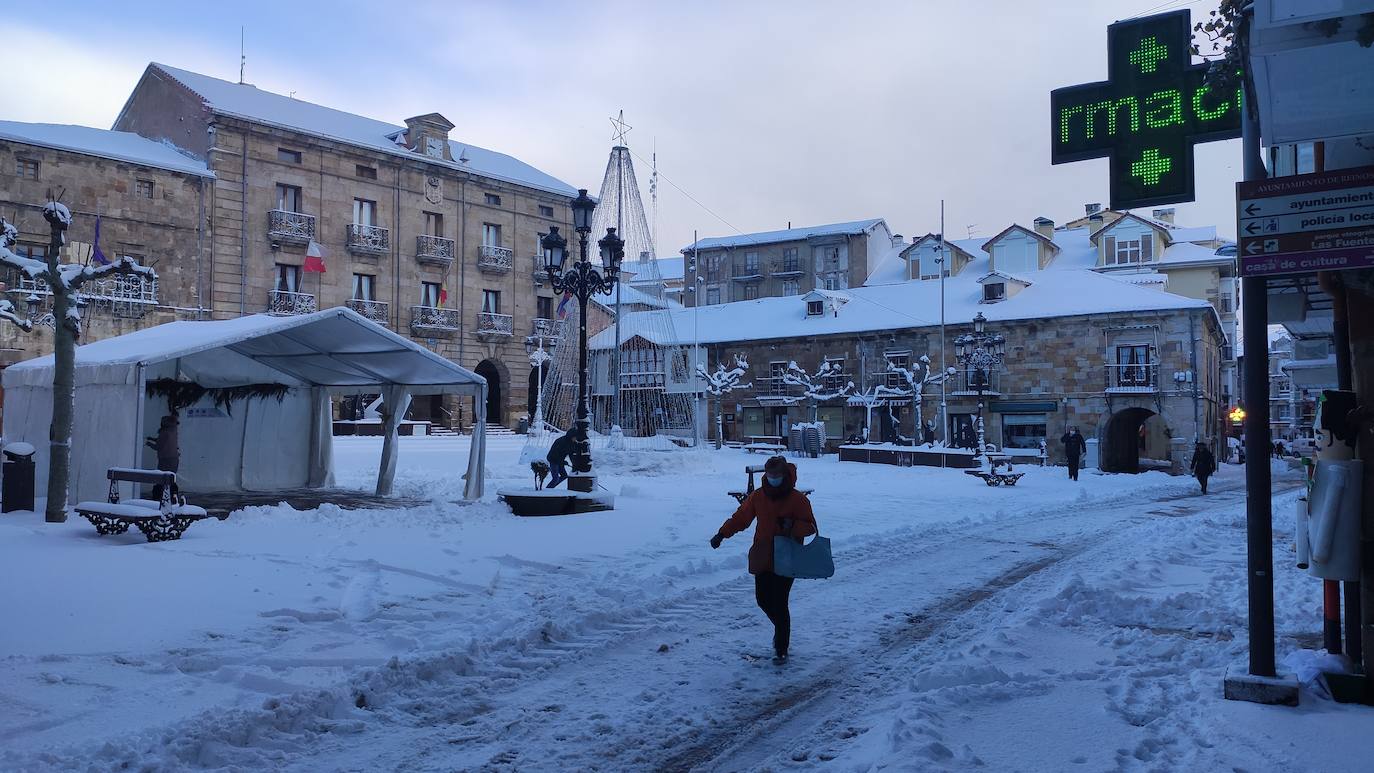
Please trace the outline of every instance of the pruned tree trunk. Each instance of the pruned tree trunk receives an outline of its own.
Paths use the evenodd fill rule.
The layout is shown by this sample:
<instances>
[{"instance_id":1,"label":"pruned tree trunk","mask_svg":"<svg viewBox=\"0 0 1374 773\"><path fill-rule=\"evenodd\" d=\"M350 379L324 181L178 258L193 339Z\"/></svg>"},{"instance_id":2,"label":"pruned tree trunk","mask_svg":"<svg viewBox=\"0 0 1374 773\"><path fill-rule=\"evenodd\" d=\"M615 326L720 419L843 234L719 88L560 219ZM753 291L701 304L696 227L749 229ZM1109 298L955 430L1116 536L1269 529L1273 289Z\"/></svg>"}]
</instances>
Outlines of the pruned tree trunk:
<instances>
[{"instance_id":1,"label":"pruned tree trunk","mask_svg":"<svg viewBox=\"0 0 1374 773\"><path fill-rule=\"evenodd\" d=\"M75 333L69 326L68 313L71 300L60 284L50 282L54 328L54 373L52 419L50 426L50 450L45 521L51 523L61 523L67 520L72 420L75 392ZM59 218L50 218L50 242L46 256L50 277L60 277L60 257L66 226Z\"/></svg>"}]
</instances>

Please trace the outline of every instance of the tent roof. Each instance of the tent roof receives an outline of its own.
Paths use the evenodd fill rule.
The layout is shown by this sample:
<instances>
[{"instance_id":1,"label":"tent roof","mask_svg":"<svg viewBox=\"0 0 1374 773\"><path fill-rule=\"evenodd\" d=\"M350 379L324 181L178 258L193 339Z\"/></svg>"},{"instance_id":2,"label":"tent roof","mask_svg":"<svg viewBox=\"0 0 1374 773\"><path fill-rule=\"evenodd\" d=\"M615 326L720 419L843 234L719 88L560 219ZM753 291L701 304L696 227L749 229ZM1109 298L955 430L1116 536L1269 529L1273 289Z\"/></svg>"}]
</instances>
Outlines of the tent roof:
<instances>
[{"instance_id":1,"label":"tent roof","mask_svg":"<svg viewBox=\"0 0 1374 773\"><path fill-rule=\"evenodd\" d=\"M341 306L306 315L288 316L254 315L219 321L177 321L80 346L76 351L76 370L155 364L225 348L279 375L282 383L328 387L351 387L397 385L416 387L478 387L486 383L480 376L391 331ZM51 355L17 363L5 369L5 384L50 382L54 359ZM214 369L215 386L263 382L261 368L241 368L242 359L231 356L223 359L223 369ZM204 371L206 358L198 358Z\"/></svg>"}]
</instances>

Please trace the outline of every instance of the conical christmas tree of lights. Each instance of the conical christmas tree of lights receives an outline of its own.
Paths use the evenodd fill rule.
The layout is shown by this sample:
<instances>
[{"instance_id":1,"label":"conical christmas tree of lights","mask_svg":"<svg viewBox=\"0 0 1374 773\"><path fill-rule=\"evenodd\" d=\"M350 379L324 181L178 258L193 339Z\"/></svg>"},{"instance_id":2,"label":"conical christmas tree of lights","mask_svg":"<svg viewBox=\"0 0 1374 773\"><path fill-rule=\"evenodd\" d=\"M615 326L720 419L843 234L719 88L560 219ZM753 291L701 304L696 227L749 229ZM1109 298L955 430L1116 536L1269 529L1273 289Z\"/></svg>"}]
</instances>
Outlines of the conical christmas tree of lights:
<instances>
[{"instance_id":1,"label":"conical christmas tree of lights","mask_svg":"<svg viewBox=\"0 0 1374 773\"><path fill-rule=\"evenodd\" d=\"M589 355L593 447L623 442L627 448L675 448L671 438L692 439L694 423L694 397L690 390L689 351L679 343L670 312L678 304L667 297L665 285L655 259L654 248L628 147L619 144L612 149L591 226L591 250L609 228L615 228L626 245L620 285L611 296L598 296L596 301L621 318L619 357L611 347L593 348ZM564 431L572 425L576 407L578 350L578 311L575 299L569 299L561 336L543 384L544 424L550 433ZM589 337L614 341L615 324L602 333L589 329ZM614 384L620 382L618 412ZM611 431L618 420L619 434Z\"/></svg>"}]
</instances>

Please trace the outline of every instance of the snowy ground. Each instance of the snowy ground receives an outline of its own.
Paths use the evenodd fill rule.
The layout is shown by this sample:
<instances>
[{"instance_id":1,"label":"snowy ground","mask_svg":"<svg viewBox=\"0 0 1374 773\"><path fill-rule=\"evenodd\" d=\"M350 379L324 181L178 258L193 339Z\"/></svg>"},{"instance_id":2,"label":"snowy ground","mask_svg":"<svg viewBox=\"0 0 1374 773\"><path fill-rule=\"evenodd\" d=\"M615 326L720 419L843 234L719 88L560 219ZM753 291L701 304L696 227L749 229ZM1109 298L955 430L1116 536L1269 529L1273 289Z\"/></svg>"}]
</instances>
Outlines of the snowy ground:
<instances>
[{"instance_id":1,"label":"snowy ground","mask_svg":"<svg viewBox=\"0 0 1374 773\"><path fill-rule=\"evenodd\" d=\"M793 595L793 659L781 670L767 663L768 632L745 571L743 536L712 552L706 542L734 505L724 492L743 483L742 466L762 459L736 451L600 455L602 482L620 495L614 512L550 519L516 519L499 503L460 504L465 440L403 437L396 493L434 500L427 508L370 511L253 509L191 528L180 542L147 544L136 534L101 538L80 518L56 527L31 514L0 516L0 621L0 769L543 770L955 770L980 765L992 770L1360 770L1374 754L1370 709L1334 705L1306 692L1298 710L1221 701L1222 671L1245 656L1244 519L1239 468L1226 468L1205 500L1189 478L1086 475L1075 485L1058 469L1032 470L1015 489L992 489L956 471L797 460L823 532L834 540L838 573L831 581L799 581ZM1291 493L1275 497L1279 656L1318 645L1319 585L1290 567ZM341 484L366 487L375 475L379 439L340 437L336 457ZM489 456L491 487L527 484L515 441L496 440Z\"/></svg>"}]
</instances>

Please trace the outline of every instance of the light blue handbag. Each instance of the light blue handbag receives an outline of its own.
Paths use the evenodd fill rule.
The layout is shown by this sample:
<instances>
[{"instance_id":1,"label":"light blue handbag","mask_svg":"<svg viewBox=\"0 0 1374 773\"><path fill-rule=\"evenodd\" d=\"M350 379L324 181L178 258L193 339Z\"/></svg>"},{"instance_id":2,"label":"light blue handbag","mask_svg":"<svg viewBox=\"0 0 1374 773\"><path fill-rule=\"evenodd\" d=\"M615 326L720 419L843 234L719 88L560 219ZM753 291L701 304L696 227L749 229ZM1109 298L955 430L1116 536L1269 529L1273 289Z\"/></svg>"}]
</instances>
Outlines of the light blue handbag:
<instances>
[{"instance_id":1,"label":"light blue handbag","mask_svg":"<svg viewBox=\"0 0 1374 773\"><path fill-rule=\"evenodd\" d=\"M835 571L829 538L821 537L817 526L817 535L808 543L800 543L788 536L774 536L774 573L780 576L804 579L823 579L832 577Z\"/></svg>"}]
</instances>

